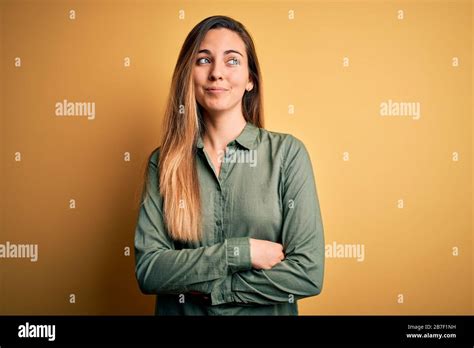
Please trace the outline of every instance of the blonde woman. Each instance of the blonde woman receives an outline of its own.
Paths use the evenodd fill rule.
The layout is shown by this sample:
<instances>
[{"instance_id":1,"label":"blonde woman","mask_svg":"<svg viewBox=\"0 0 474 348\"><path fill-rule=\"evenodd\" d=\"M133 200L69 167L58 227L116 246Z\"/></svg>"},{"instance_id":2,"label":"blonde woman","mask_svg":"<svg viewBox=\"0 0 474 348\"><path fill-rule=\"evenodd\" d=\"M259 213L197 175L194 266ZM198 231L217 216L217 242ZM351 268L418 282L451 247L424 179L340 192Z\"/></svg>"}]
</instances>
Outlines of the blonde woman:
<instances>
[{"instance_id":1,"label":"blonde woman","mask_svg":"<svg viewBox=\"0 0 474 348\"><path fill-rule=\"evenodd\" d=\"M321 294L324 274L324 233L311 161L303 143L292 135L267 131L263 127L262 88L261 74L255 48L250 35L242 24L228 16L212 16L198 23L187 36L180 52L173 75L169 100L164 117L162 144L149 157L142 200L135 235L136 276L142 293L157 295L155 315L298 315L297 299Z\"/></svg>"}]
</instances>

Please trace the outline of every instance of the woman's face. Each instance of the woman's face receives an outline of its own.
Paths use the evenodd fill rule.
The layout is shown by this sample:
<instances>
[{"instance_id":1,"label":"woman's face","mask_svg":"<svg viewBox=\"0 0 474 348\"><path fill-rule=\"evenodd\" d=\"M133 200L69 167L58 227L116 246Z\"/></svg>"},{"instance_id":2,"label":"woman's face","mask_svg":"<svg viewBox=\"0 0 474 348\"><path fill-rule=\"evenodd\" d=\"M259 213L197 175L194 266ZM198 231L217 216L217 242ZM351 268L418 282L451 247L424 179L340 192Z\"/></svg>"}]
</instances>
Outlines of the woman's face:
<instances>
[{"instance_id":1,"label":"woman's face","mask_svg":"<svg viewBox=\"0 0 474 348\"><path fill-rule=\"evenodd\" d=\"M199 104L210 114L215 114L219 112L234 110L236 107L241 113L241 103L245 90L254 88L249 76L247 55L244 43L238 34L230 30L223 28L209 30L199 48L199 50L193 64L193 76L196 99ZM220 88L220 90L212 90L212 88Z\"/></svg>"}]
</instances>

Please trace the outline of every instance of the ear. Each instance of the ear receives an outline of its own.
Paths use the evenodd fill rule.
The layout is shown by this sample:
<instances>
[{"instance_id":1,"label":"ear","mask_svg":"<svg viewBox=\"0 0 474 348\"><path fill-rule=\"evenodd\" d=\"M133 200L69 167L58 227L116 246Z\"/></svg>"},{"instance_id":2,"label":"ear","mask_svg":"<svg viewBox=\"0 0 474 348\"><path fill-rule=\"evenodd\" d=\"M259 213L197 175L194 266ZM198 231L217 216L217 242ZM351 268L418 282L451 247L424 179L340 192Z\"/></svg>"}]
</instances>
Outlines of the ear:
<instances>
[{"instance_id":1,"label":"ear","mask_svg":"<svg viewBox=\"0 0 474 348\"><path fill-rule=\"evenodd\" d=\"M246 86L246 90L249 91L251 91L252 90L254 86L251 76L249 74L249 81Z\"/></svg>"}]
</instances>

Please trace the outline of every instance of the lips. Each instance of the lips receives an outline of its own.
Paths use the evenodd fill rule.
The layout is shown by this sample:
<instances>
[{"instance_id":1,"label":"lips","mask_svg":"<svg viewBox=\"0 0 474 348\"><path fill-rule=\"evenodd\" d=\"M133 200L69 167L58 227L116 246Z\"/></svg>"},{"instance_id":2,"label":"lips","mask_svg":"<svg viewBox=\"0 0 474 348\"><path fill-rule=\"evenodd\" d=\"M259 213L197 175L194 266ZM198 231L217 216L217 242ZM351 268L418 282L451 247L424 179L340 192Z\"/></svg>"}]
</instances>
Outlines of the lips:
<instances>
[{"instance_id":1,"label":"lips","mask_svg":"<svg viewBox=\"0 0 474 348\"><path fill-rule=\"evenodd\" d=\"M227 89L219 87L209 87L211 88L206 88L206 90L211 91L226 91Z\"/></svg>"}]
</instances>

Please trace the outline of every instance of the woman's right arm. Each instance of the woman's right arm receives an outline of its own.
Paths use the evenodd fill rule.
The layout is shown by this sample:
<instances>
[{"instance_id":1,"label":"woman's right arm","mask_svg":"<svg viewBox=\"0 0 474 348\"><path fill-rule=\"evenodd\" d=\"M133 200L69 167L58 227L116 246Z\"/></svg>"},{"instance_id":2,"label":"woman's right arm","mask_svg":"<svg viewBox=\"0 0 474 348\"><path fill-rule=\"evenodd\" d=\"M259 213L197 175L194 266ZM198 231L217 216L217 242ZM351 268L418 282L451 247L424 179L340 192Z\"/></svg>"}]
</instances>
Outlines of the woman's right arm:
<instances>
[{"instance_id":1,"label":"woman's right arm","mask_svg":"<svg viewBox=\"0 0 474 348\"><path fill-rule=\"evenodd\" d=\"M223 281L227 275L240 271L252 269L250 254L250 241L249 237L229 238L220 243L207 247L202 247L194 249L187 249L175 250L173 240L169 237L164 223L162 210L163 204L162 198L159 193L157 182L157 154L152 154L148 164L148 192L140 207L135 233L135 259L136 263L135 272L141 291L147 294L172 293L178 294L193 291L198 291L204 293L210 293L216 284Z\"/></svg>"}]
</instances>

